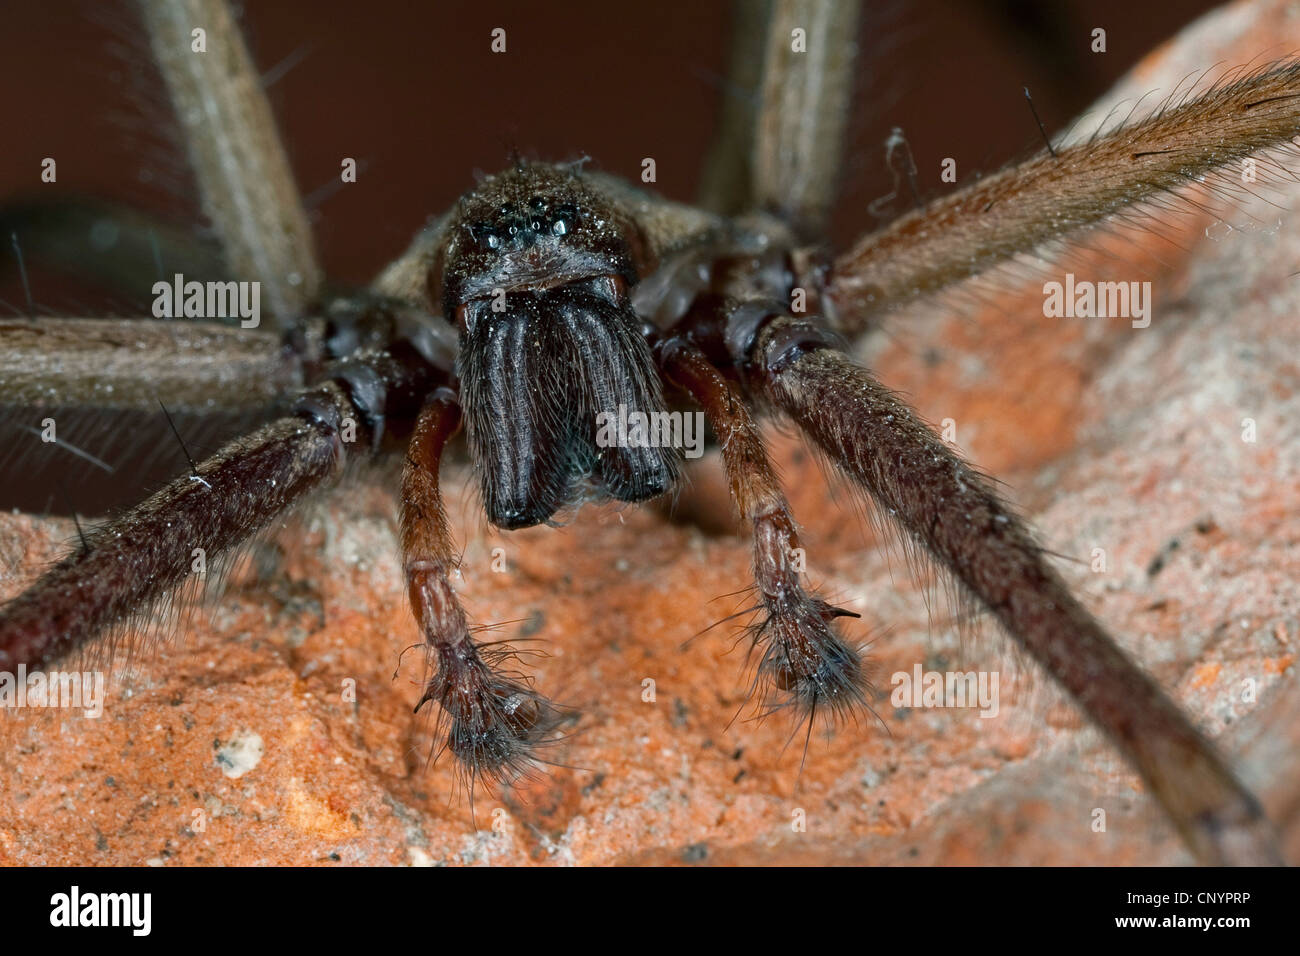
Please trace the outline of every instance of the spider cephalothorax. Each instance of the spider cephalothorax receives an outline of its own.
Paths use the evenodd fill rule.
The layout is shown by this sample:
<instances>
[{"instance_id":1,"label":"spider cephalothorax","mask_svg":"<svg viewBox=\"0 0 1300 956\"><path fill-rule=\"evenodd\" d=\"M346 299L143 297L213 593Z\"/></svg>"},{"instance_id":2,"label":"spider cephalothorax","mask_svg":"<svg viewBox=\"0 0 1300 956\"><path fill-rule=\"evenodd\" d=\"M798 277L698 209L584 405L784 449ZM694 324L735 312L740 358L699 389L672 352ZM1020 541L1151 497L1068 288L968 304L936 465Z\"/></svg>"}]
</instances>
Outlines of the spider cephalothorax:
<instances>
[{"instance_id":1,"label":"spider cephalothorax","mask_svg":"<svg viewBox=\"0 0 1300 956\"><path fill-rule=\"evenodd\" d=\"M671 202L579 165L520 163L470 190L361 295L324 303L308 229L248 56L226 7L216 0L177 5L147 0L146 17L171 93L187 118L200 98L234 127L224 134L196 121L189 131L202 191L233 268L258 271L280 334L257 333L266 362L209 378L211 392L169 381L171 405L216 401L239 407L265 395L266 364L297 386L278 418L224 448L129 511L86 533L81 545L0 610L0 670L44 666L130 627L190 580L193 554L227 555L345 470L409 434L401 483L401 555L407 595L432 668L418 706L437 704L443 743L472 781L507 779L528 769L565 719L519 664L516 651L473 634L454 584L460 561L438 487L443 451L463 425L489 521L506 530L539 524L590 495L636 503L671 490L680 472L679 449L670 443L602 437L601 420L618 415L665 416L698 406L716 436L736 510L753 533L753 639L762 712L791 706L803 717L856 715L870 705L865 662L835 626L847 614L812 592L794 516L758 432L758 411L783 415L922 553L929 557L1063 687L1132 764L1195 854L1210 862L1274 860L1273 833L1257 802L1173 700L1129 657L1071 592L1014 509L898 396L852 359L844 345L881 309L930 294L1068 232L1086 229L1137 203L1152 202L1300 133L1300 71L1291 63L1260 71L1083 142L1061 144L913 211L831 259L818 239L831 198L848 95L856 15L851 4L772 4L757 115L731 116L723 151L736 180L709 198L711 212ZM10 404L92 403L97 392L69 372L82 327L13 319L0 327L14 354L0 388ZM181 363L224 337L156 336L125 323L108 344L115 403L154 407L163 396L120 355L145 338ZM186 52L192 4L203 7L215 49L197 60ZM246 149L230 152L223 136L238 137Z\"/></svg>"}]
</instances>

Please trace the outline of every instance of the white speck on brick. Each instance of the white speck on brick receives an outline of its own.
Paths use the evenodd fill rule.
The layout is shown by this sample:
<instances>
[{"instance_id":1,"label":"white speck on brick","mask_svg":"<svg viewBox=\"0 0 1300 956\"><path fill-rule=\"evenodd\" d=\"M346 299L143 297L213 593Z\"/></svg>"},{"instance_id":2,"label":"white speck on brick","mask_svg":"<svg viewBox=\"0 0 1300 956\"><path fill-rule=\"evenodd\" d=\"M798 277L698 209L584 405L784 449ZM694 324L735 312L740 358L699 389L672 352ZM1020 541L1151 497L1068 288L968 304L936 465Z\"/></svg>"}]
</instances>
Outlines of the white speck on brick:
<instances>
[{"instance_id":1,"label":"white speck on brick","mask_svg":"<svg viewBox=\"0 0 1300 956\"><path fill-rule=\"evenodd\" d=\"M260 735L250 731L240 731L218 749L216 756L216 761L225 776L232 779L238 778L254 768L260 761L265 751L264 743Z\"/></svg>"}]
</instances>

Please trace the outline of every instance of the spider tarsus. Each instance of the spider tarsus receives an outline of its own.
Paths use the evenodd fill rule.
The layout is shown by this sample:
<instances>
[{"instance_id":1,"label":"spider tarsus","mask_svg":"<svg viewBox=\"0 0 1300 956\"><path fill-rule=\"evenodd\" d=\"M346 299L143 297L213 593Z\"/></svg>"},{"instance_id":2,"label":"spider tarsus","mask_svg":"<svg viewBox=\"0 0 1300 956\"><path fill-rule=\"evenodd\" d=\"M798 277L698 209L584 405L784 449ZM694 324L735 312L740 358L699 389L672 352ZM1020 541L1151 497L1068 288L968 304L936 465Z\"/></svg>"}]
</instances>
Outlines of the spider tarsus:
<instances>
[{"instance_id":1,"label":"spider tarsus","mask_svg":"<svg viewBox=\"0 0 1300 956\"><path fill-rule=\"evenodd\" d=\"M833 623L837 618L860 616L809 594L800 589L763 597L763 619L750 627L752 651L760 654L754 690L760 693L759 716L767 716L780 710L793 709L800 723L812 720L819 711L838 724L871 709L869 670L860 649L846 642Z\"/></svg>"},{"instance_id":2,"label":"spider tarsus","mask_svg":"<svg viewBox=\"0 0 1300 956\"><path fill-rule=\"evenodd\" d=\"M517 652L507 646L484 648L467 637L454 645L444 645L430 652L437 665L415 710L432 701L440 707L436 731L442 742L437 753L448 749L458 762L470 791L481 781L490 788L511 783L542 765L541 749L558 741L556 731L572 714L537 692L523 674L502 669L517 657Z\"/></svg>"}]
</instances>

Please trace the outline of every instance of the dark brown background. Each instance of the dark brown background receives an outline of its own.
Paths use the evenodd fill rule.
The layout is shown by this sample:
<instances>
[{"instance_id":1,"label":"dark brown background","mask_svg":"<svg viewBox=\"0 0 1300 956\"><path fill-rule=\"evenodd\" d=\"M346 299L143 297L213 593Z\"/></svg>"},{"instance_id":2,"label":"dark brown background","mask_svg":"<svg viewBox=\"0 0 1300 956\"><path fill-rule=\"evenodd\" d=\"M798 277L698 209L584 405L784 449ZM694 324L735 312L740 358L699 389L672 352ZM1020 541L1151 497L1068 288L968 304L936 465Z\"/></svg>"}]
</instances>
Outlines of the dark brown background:
<instances>
[{"instance_id":1,"label":"dark brown background","mask_svg":"<svg viewBox=\"0 0 1300 956\"><path fill-rule=\"evenodd\" d=\"M352 156L364 165L358 181L312 206L317 236L330 277L361 283L400 251L419 225L473 183L472 172L502 167L512 146L538 158L565 159L586 154L605 169L633 177L643 156L656 157L661 192L691 199L722 94L731 6L718 2L632 4L611 2L537 3L316 0L243 4L243 22L257 64L267 72L290 57L298 62L269 88L299 183L305 194L337 182L341 157ZM939 160L953 155L962 179L1014 157L1038 138L1020 91L1027 83L1050 130L1063 126L1147 51L1213 4L1208 0L1024 2L1013 0L898 0L870 5L862 24L859 96L850 132L851 156L834 232L840 243L873 224L865 205L891 188L883 163L883 141L894 124L906 129L926 190L939 191ZM193 186L132 4L83 0L13 4L0 33L0 110L0 201L19 196L84 193L119 198L183 221L196 221ZM47 309L67 305L44 276L34 296ZM40 159L58 159L58 186L39 184ZM1108 29L1108 53L1089 53L1090 30L1097 25ZM497 25L507 29L508 53L489 52L489 33ZM0 299L16 307L23 295L11 278L0 286Z\"/></svg>"}]
</instances>

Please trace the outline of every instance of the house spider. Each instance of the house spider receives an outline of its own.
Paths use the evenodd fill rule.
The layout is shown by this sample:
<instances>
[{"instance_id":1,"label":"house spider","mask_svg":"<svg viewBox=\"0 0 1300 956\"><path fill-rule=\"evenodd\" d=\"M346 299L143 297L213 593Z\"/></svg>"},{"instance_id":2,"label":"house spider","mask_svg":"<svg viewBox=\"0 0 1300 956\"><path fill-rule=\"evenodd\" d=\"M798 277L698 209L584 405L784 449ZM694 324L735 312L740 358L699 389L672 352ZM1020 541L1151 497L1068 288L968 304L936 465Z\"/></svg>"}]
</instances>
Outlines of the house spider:
<instances>
[{"instance_id":1,"label":"house spider","mask_svg":"<svg viewBox=\"0 0 1300 956\"><path fill-rule=\"evenodd\" d=\"M0 610L0 669L48 667L131 630L191 576L195 549L214 558L233 552L352 465L403 441L401 571L431 666L418 704L438 707L439 743L470 781L510 779L536 762L567 720L510 647L473 632L452 581L458 562L438 480L444 446L462 424L486 515L500 529L545 523L589 496L639 503L676 487L681 464L672 448L597 438L602 414L703 410L720 442L729 487L754 539L756 691L761 712L791 708L804 720L865 714L874 703L862 654L838 627L842 613L809 583L796 522L754 421L756 411L776 412L795 426L900 528L905 546L932 559L1061 685L1132 766L1198 860L1266 863L1278 858L1272 830L1257 802L1186 715L1079 603L1022 521L985 479L841 347L878 317L1100 222L1288 141L1296 133L1296 68L1259 69L1156 116L1088 141L1058 142L1022 163L937 199L831 256L820 241L831 200L848 99L855 14L848 5L779 3L760 56L766 67L758 112L730 110L716 156L723 184L748 183L741 198L718 191L713 212L668 202L582 165L520 161L482 182L427 228L364 294L323 294L309 228L234 19L221 3L144 3L153 43L189 133L196 172L233 276L257 279L273 331L116 322L106 331L83 322L15 319L0 325L9 358L1 384L7 406L92 405L111 383L116 408L273 407L280 392L296 392L277 417L196 464L140 505L86 532L73 551ZM191 50L191 30L206 22L204 54Z\"/></svg>"}]
</instances>

